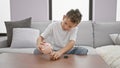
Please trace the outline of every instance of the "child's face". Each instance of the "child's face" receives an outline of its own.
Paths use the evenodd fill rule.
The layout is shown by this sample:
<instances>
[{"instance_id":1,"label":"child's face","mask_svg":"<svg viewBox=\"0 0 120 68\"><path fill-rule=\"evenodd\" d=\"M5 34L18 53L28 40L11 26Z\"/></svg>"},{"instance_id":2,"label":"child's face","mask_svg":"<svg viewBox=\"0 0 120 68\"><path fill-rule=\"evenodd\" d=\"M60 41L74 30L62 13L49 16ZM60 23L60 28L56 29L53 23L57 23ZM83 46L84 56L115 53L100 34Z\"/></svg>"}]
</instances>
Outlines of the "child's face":
<instances>
[{"instance_id":1,"label":"child's face","mask_svg":"<svg viewBox=\"0 0 120 68\"><path fill-rule=\"evenodd\" d=\"M64 16L63 18L62 25L63 30L68 31L77 26L79 24L76 24L72 22L71 21L68 17Z\"/></svg>"}]
</instances>

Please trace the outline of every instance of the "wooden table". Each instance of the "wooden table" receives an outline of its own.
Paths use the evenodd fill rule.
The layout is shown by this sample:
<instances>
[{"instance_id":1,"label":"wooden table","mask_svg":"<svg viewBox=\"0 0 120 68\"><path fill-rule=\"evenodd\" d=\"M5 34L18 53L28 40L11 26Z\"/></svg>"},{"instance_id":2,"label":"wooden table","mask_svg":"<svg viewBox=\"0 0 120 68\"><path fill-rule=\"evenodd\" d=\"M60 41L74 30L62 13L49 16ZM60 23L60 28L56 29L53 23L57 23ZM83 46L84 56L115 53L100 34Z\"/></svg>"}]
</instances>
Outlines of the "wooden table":
<instances>
[{"instance_id":1,"label":"wooden table","mask_svg":"<svg viewBox=\"0 0 120 68\"><path fill-rule=\"evenodd\" d=\"M54 61L51 61L48 56L42 55L25 54L19 54L7 53L3 53L1 54L0 55L0 68L109 68L108 66L100 56L96 55L85 55L87 56L83 55L85 56L75 55L68 55L68 59L67 57L66 59L62 57L58 60Z\"/></svg>"}]
</instances>

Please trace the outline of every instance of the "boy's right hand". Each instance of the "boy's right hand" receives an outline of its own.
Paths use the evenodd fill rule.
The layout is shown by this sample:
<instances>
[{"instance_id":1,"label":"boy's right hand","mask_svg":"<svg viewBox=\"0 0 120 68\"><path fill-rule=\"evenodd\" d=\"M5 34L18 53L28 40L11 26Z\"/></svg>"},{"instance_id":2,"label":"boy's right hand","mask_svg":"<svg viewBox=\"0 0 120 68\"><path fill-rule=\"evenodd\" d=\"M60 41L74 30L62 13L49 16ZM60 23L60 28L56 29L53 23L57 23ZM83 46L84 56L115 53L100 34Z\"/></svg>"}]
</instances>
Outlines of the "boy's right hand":
<instances>
[{"instance_id":1,"label":"boy's right hand","mask_svg":"<svg viewBox=\"0 0 120 68\"><path fill-rule=\"evenodd\" d=\"M38 50L42 52L43 46L45 42L44 40L42 43L41 41L38 45Z\"/></svg>"}]
</instances>

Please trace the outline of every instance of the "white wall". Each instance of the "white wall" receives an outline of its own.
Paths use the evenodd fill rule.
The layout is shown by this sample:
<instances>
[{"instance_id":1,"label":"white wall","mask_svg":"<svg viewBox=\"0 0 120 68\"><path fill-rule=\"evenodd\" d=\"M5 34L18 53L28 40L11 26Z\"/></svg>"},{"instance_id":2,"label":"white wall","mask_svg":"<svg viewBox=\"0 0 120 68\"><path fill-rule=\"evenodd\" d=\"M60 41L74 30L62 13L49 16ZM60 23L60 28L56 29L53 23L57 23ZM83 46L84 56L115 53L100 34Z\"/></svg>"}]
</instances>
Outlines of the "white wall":
<instances>
[{"instance_id":1,"label":"white wall","mask_svg":"<svg viewBox=\"0 0 120 68\"><path fill-rule=\"evenodd\" d=\"M14 20L18 20L23 19L30 16L34 18L32 20L34 21L49 20L49 3L48 5L49 0L0 0L0 5L3 5L1 6L0 7L0 33L6 33L6 29L4 25L4 21ZM120 0L93 0L93 21L116 21L116 17L117 17L117 21L119 20L120 22ZM117 9L117 14L116 11L116 6L118 6ZM11 5L11 9L10 8ZM11 10L11 12L9 11Z\"/></svg>"},{"instance_id":2,"label":"white wall","mask_svg":"<svg viewBox=\"0 0 120 68\"><path fill-rule=\"evenodd\" d=\"M33 17L33 21L40 21L40 20L49 20L49 5L48 2L49 2L49 0L11 0L11 20L19 20L19 19L22 19L26 17L28 17L30 16ZM117 4L117 0L93 0L93 21L116 21L116 4ZM64 7L66 4L65 5L63 4L60 5L60 8L56 8L57 11L54 12L58 12L58 14L56 14L53 12L53 16L55 17L53 19L56 18L55 16L59 16L61 20L62 17L68 10L66 10L66 12L64 11L62 12L64 14L60 15L59 13L60 13L59 9L63 9L63 8L66 8ZM86 14L86 15L89 15L87 13L84 13L83 11L85 11L85 10L88 11L87 9L85 9L83 11L81 11L82 12L82 14ZM74 3L70 5L73 6L73 8L76 8L76 7L74 7L75 4ZM84 18L85 15L83 15L83 18L86 20L87 20L87 18ZM87 7L84 4L83 6ZM64 5L64 6L61 6L61 5ZM53 7L56 7L56 6L53 6ZM70 9L70 8L67 8L67 9ZM67 0L66 0L67 1ZM82 1L82 0L81 0ZM72 1L71 1L72 2Z\"/></svg>"},{"instance_id":3,"label":"white wall","mask_svg":"<svg viewBox=\"0 0 120 68\"><path fill-rule=\"evenodd\" d=\"M116 17L116 21L120 21L120 0L117 0L117 10Z\"/></svg>"},{"instance_id":4,"label":"white wall","mask_svg":"<svg viewBox=\"0 0 120 68\"><path fill-rule=\"evenodd\" d=\"M18 20L23 19L27 17L32 17L32 21L38 21L45 20L49 20L49 5L48 7L49 0L13 0L9 1L11 2L11 20Z\"/></svg>"},{"instance_id":5,"label":"white wall","mask_svg":"<svg viewBox=\"0 0 120 68\"><path fill-rule=\"evenodd\" d=\"M117 0L93 0L93 21L116 21L116 8Z\"/></svg>"},{"instance_id":6,"label":"white wall","mask_svg":"<svg viewBox=\"0 0 120 68\"><path fill-rule=\"evenodd\" d=\"M6 33L6 28L4 22L5 21L9 21L10 19L10 0L0 0L0 33Z\"/></svg>"}]
</instances>

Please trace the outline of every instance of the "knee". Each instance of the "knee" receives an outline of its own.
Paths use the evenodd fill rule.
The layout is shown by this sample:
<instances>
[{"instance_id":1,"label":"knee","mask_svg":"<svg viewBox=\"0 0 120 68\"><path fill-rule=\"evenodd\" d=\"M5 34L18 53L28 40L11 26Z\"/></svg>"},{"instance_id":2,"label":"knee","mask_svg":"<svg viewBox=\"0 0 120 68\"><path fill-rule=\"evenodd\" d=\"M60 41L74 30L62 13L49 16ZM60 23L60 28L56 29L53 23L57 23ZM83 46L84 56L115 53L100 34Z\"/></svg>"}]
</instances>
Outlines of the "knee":
<instances>
[{"instance_id":1,"label":"knee","mask_svg":"<svg viewBox=\"0 0 120 68\"><path fill-rule=\"evenodd\" d=\"M77 47L76 50L75 54L82 55L87 55L88 51L88 49L81 47Z\"/></svg>"},{"instance_id":2,"label":"knee","mask_svg":"<svg viewBox=\"0 0 120 68\"><path fill-rule=\"evenodd\" d=\"M41 54L39 50L36 48L33 53L36 55L37 55Z\"/></svg>"}]
</instances>

